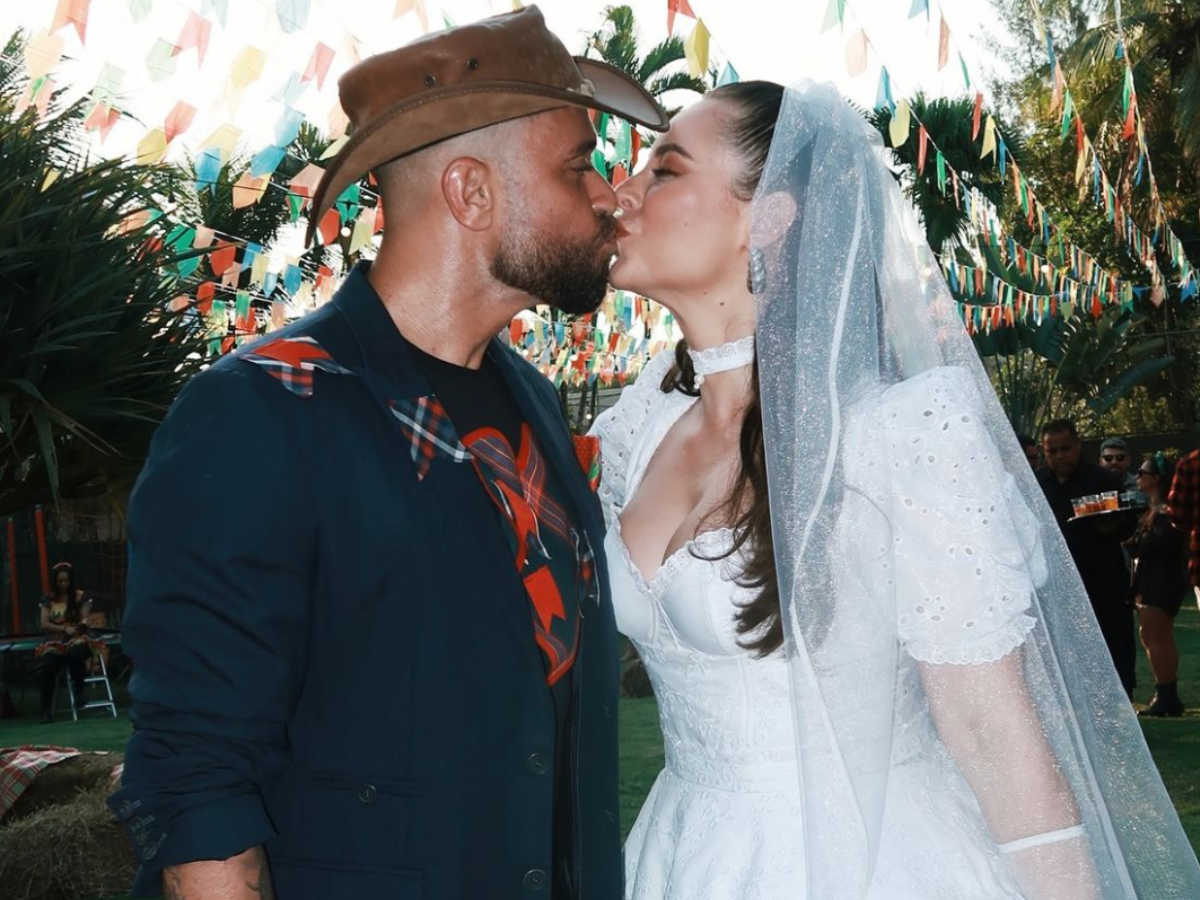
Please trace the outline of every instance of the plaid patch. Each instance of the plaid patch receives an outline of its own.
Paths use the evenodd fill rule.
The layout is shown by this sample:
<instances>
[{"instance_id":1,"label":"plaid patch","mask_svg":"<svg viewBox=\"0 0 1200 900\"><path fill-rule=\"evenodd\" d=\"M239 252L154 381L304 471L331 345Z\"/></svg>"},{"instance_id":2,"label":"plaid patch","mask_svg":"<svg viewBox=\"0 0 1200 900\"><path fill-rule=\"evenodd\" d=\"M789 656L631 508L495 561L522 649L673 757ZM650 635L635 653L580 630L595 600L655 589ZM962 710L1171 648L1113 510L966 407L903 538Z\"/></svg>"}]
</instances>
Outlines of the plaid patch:
<instances>
[{"instance_id":1,"label":"plaid patch","mask_svg":"<svg viewBox=\"0 0 1200 900\"><path fill-rule=\"evenodd\" d=\"M592 491L598 490L601 478L602 468L600 438L595 436L579 435L573 435L572 440L577 459Z\"/></svg>"},{"instance_id":2,"label":"plaid patch","mask_svg":"<svg viewBox=\"0 0 1200 900\"><path fill-rule=\"evenodd\" d=\"M333 374L352 374L349 370L336 363L331 355L311 337L303 336L295 338L282 338L257 347L251 352L244 353L241 358L246 361L260 366L293 393L303 398L312 398L314 381L313 372L318 370Z\"/></svg>"},{"instance_id":3,"label":"plaid patch","mask_svg":"<svg viewBox=\"0 0 1200 900\"><path fill-rule=\"evenodd\" d=\"M16 802L41 771L53 764L81 755L81 751L70 748L51 746L27 746L11 749L7 749L0 753L0 820L14 806Z\"/></svg>"},{"instance_id":4,"label":"plaid patch","mask_svg":"<svg viewBox=\"0 0 1200 900\"><path fill-rule=\"evenodd\" d=\"M546 493L547 472L546 464L527 424L522 427L522 445L520 455L514 454L510 443L499 433L489 430L476 432L467 437L467 445L474 456L490 473L529 505L539 525L548 527L565 540L568 536L570 526L565 510Z\"/></svg>"},{"instance_id":5,"label":"plaid patch","mask_svg":"<svg viewBox=\"0 0 1200 900\"><path fill-rule=\"evenodd\" d=\"M1177 464L1168 500L1169 511L1174 524L1188 539L1188 566L1190 583L1194 586L1200 586L1200 451L1194 451Z\"/></svg>"},{"instance_id":6,"label":"plaid patch","mask_svg":"<svg viewBox=\"0 0 1200 900\"><path fill-rule=\"evenodd\" d=\"M423 397L390 402L391 411L399 421L403 432L409 441L412 458L417 467L418 481L423 481L435 457L440 455L456 463L470 461L471 455L459 440L456 432L441 402L433 394Z\"/></svg>"}]
</instances>

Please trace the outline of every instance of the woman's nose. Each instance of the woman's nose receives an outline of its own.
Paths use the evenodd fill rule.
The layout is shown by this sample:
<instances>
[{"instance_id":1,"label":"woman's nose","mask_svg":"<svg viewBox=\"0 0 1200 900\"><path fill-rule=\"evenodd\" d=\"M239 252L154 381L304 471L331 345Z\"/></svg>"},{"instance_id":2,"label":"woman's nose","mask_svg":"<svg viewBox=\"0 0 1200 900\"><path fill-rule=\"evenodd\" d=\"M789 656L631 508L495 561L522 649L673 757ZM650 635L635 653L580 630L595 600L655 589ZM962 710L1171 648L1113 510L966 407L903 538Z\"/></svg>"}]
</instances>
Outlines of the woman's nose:
<instances>
[{"instance_id":1,"label":"woman's nose","mask_svg":"<svg viewBox=\"0 0 1200 900\"><path fill-rule=\"evenodd\" d=\"M616 198L618 207L622 213L627 213L636 209L640 202L640 191L635 183L636 178L630 178L620 184L616 189Z\"/></svg>"}]
</instances>

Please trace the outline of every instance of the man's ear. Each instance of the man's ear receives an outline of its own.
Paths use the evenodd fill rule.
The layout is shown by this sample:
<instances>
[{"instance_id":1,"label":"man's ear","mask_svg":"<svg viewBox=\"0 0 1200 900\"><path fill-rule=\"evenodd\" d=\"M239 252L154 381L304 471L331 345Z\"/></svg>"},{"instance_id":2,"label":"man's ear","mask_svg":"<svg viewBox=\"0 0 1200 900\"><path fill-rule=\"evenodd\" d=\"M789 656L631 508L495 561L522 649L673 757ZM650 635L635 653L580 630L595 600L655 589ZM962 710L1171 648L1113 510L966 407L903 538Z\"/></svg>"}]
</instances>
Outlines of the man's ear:
<instances>
[{"instance_id":1,"label":"man's ear","mask_svg":"<svg viewBox=\"0 0 1200 900\"><path fill-rule=\"evenodd\" d=\"M441 181L442 196L451 214L460 225L472 231L483 231L491 226L497 211L496 173L488 164L474 157L460 157L451 161L443 171Z\"/></svg>"}]
</instances>

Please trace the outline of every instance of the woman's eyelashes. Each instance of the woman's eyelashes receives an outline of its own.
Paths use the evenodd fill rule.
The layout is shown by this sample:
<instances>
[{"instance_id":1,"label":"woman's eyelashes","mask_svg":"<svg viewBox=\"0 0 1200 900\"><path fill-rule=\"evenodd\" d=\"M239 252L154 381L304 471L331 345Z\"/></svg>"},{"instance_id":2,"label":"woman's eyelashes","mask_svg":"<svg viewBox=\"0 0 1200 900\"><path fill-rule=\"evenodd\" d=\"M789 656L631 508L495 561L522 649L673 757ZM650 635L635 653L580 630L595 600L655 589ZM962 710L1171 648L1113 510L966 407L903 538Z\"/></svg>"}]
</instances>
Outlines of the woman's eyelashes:
<instances>
[{"instance_id":1,"label":"woman's eyelashes","mask_svg":"<svg viewBox=\"0 0 1200 900\"><path fill-rule=\"evenodd\" d=\"M663 180L677 175L678 173L671 169L666 167L658 167L651 170L656 180Z\"/></svg>"}]
</instances>

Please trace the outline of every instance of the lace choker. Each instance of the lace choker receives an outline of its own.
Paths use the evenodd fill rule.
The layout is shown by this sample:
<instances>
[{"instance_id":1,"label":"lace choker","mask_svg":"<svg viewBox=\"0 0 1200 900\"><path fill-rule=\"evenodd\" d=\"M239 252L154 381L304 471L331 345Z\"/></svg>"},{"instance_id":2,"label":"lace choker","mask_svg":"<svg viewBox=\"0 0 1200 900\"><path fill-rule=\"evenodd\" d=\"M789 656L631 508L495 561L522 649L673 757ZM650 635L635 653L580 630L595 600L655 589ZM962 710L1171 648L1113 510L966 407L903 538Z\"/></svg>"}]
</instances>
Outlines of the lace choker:
<instances>
[{"instance_id":1,"label":"lace choker","mask_svg":"<svg viewBox=\"0 0 1200 900\"><path fill-rule=\"evenodd\" d=\"M754 361L755 339L753 333L741 339L715 347L699 351L689 349L688 354L692 362L695 374L694 383L695 387L700 387L707 376L751 365Z\"/></svg>"}]
</instances>

